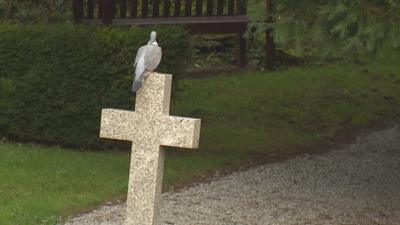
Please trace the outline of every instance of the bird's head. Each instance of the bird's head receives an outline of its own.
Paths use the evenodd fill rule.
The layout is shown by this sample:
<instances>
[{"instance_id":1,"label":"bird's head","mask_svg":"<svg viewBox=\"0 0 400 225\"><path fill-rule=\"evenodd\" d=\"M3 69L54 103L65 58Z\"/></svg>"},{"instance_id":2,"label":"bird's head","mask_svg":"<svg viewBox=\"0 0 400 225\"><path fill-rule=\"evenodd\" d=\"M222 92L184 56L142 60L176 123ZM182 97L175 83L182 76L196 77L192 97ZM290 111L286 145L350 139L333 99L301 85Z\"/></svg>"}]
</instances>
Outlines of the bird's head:
<instances>
[{"instance_id":1,"label":"bird's head","mask_svg":"<svg viewBox=\"0 0 400 225\"><path fill-rule=\"evenodd\" d=\"M153 43L156 42L156 32L154 31L152 31L150 35L150 38L149 43Z\"/></svg>"}]
</instances>

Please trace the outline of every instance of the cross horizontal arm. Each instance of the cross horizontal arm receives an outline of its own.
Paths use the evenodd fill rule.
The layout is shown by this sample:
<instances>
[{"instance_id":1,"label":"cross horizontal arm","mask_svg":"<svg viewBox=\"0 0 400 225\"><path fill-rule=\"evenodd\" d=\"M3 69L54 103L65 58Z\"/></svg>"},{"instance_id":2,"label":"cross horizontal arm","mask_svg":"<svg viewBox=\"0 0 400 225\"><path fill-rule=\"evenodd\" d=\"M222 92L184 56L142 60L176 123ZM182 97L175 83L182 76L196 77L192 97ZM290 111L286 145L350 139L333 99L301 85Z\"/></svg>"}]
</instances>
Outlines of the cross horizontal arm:
<instances>
[{"instance_id":1,"label":"cross horizontal arm","mask_svg":"<svg viewBox=\"0 0 400 225\"><path fill-rule=\"evenodd\" d=\"M163 129L160 134L161 138L160 145L173 147L188 148L198 148L199 144L200 131L201 121L200 119L196 119L181 117L169 116L165 117Z\"/></svg>"},{"instance_id":2,"label":"cross horizontal arm","mask_svg":"<svg viewBox=\"0 0 400 225\"><path fill-rule=\"evenodd\" d=\"M198 148L199 143L201 120L199 119L195 119L182 117L168 116L162 116L157 119L150 119L131 111L114 109L103 109L102 112L100 130L100 137L117 140L133 141L138 141L143 142L151 139L158 140L160 145L165 146L185 148ZM139 134L149 134L144 138Z\"/></svg>"},{"instance_id":3,"label":"cross horizontal arm","mask_svg":"<svg viewBox=\"0 0 400 225\"><path fill-rule=\"evenodd\" d=\"M103 109L101 117L100 134L100 138L105 138L119 140L131 141L133 136L133 131L132 126L138 119L135 113L131 111L124 110L110 109Z\"/></svg>"}]
</instances>

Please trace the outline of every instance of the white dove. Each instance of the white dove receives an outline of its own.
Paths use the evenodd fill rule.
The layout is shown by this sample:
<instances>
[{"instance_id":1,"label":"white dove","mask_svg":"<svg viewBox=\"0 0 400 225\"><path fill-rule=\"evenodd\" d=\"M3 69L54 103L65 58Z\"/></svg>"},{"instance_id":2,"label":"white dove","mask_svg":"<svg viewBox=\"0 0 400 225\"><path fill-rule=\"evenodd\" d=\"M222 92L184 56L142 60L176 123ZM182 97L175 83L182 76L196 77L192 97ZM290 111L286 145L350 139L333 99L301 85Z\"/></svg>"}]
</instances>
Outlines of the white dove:
<instances>
[{"instance_id":1,"label":"white dove","mask_svg":"<svg viewBox=\"0 0 400 225\"><path fill-rule=\"evenodd\" d=\"M132 86L132 92L137 92L141 87L143 83L144 77L149 73L154 71L158 66L161 60L162 56L162 49L158 45L156 39L156 31L151 31L150 39L147 45L141 46L138 50L133 67L135 68L135 75L134 80Z\"/></svg>"}]
</instances>

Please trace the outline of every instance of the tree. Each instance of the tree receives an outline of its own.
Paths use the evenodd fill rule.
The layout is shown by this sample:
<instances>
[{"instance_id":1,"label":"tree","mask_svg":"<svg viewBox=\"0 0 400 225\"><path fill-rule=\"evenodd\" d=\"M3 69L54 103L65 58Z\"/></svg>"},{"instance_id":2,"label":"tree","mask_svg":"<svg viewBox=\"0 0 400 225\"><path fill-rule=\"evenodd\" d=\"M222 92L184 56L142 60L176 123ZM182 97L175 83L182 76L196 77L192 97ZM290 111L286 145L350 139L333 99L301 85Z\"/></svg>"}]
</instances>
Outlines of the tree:
<instances>
[{"instance_id":1,"label":"tree","mask_svg":"<svg viewBox=\"0 0 400 225\"><path fill-rule=\"evenodd\" d=\"M400 48L400 1L396 0L306 0L300 1L296 0L275 0L276 9L272 16L276 22L273 24L275 41L278 45L296 55L317 55L325 57L338 56L342 56L349 53L368 53L373 54L377 52L385 45L389 45L396 48ZM271 15L258 7L254 7L252 14L255 21L263 21ZM259 29L263 30L268 29L268 27L258 25ZM260 0L252 0L255 4L261 4Z\"/></svg>"}]
</instances>

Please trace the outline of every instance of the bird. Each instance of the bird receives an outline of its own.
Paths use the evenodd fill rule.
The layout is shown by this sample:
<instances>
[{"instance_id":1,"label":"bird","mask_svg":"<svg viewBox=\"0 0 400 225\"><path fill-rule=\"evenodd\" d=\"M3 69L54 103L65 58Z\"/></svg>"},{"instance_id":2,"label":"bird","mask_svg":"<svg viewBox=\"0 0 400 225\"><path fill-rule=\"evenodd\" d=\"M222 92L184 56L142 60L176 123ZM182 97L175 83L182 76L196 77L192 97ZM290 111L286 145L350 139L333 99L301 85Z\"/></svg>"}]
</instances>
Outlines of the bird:
<instances>
[{"instance_id":1,"label":"bird","mask_svg":"<svg viewBox=\"0 0 400 225\"><path fill-rule=\"evenodd\" d=\"M156 39L157 34L153 30L150 35L150 39L147 45L142 46L138 49L135 60L133 65L134 71L134 79L132 85L131 92L135 93L142 87L145 76L154 71L158 66L161 60L162 56L162 48L158 46Z\"/></svg>"}]
</instances>

